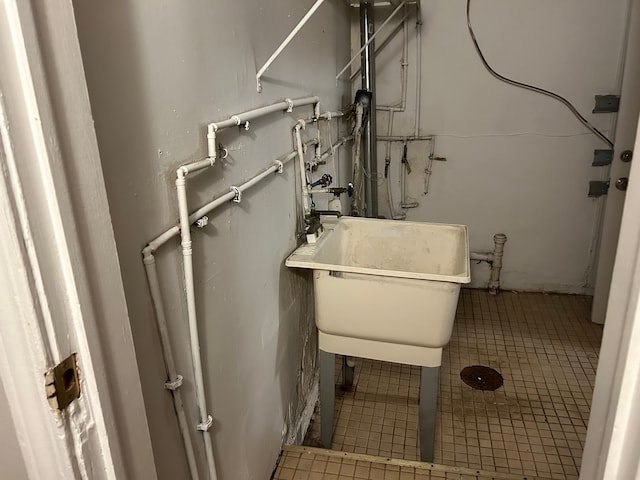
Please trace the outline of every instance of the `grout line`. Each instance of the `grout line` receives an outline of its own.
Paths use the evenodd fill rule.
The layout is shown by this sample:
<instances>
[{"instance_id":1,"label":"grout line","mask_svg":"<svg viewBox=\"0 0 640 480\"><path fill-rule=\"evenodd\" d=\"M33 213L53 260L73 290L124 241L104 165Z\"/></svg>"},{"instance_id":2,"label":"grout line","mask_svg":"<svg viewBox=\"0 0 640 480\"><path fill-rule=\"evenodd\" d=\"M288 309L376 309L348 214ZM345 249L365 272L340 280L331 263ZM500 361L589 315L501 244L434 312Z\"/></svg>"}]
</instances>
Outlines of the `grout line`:
<instances>
[{"instance_id":1,"label":"grout line","mask_svg":"<svg viewBox=\"0 0 640 480\"><path fill-rule=\"evenodd\" d=\"M488 477L497 480L554 480L546 477L516 475L507 473L472 469L406 460L354 453L311 447L291 445L285 445L282 452L302 453L332 457L342 458L357 461L364 461L376 464L380 464L414 468L424 470L475 476Z\"/></svg>"}]
</instances>

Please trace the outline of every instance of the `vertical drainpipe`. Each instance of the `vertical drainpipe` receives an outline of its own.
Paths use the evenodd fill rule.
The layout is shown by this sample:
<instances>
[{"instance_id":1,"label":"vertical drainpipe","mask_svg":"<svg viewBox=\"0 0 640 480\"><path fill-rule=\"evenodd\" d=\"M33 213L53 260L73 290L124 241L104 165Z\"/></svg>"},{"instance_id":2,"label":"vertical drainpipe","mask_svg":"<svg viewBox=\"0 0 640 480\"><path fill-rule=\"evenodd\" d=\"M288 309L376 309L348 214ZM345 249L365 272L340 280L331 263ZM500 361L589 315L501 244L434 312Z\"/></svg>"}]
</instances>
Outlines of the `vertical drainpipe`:
<instances>
[{"instance_id":1,"label":"vertical drainpipe","mask_svg":"<svg viewBox=\"0 0 640 480\"><path fill-rule=\"evenodd\" d=\"M364 146L363 165L367 174L364 179L365 187L365 217L378 217L377 169L376 128L375 74L375 41L372 41L362 53L361 62L362 89L372 92L372 97L364 133ZM372 2L364 1L360 5L360 27L361 45L365 45L374 33L374 10Z\"/></svg>"}]
</instances>

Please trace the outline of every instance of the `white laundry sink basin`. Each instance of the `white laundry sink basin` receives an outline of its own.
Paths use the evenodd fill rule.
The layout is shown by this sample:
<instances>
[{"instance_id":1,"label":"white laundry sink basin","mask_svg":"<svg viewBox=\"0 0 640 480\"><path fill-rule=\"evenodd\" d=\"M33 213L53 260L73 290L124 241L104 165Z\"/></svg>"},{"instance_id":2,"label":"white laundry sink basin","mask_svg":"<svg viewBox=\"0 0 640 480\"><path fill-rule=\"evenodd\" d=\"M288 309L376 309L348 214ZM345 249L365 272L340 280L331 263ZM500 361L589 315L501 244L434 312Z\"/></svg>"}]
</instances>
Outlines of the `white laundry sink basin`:
<instances>
[{"instance_id":1,"label":"white laundry sink basin","mask_svg":"<svg viewBox=\"0 0 640 480\"><path fill-rule=\"evenodd\" d=\"M286 261L287 266L314 270L315 315L319 334L319 348L326 352L436 368L441 364L442 349L450 340L460 287L470 281L468 232L466 226L345 217L341 217L337 222L329 226L315 244L303 244Z\"/></svg>"}]
</instances>

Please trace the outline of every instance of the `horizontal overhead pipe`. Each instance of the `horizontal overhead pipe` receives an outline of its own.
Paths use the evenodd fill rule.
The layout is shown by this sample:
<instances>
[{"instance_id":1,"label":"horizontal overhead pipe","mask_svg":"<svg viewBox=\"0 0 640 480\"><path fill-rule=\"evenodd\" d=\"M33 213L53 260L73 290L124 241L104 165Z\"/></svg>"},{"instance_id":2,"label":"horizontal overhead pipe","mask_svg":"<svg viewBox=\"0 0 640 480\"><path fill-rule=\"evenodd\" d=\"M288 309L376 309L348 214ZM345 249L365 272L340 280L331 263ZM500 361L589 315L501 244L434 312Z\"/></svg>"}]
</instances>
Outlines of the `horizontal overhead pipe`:
<instances>
[{"instance_id":1,"label":"horizontal overhead pipe","mask_svg":"<svg viewBox=\"0 0 640 480\"><path fill-rule=\"evenodd\" d=\"M217 152L216 136L218 131L234 126L244 125L246 129L250 121L263 116L280 111L291 112L294 108L319 103L319 97L313 96L295 99L284 99L283 101L234 115L225 120L208 124L207 129L207 144L208 158L216 160Z\"/></svg>"},{"instance_id":2,"label":"horizontal overhead pipe","mask_svg":"<svg viewBox=\"0 0 640 480\"><path fill-rule=\"evenodd\" d=\"M434 140L435 137L431 135L425 136L388 136L381 135L377 136L377 141L394 142L399 142L401 143L419 141L429 141Z\"/></svg>"}]
</instances>

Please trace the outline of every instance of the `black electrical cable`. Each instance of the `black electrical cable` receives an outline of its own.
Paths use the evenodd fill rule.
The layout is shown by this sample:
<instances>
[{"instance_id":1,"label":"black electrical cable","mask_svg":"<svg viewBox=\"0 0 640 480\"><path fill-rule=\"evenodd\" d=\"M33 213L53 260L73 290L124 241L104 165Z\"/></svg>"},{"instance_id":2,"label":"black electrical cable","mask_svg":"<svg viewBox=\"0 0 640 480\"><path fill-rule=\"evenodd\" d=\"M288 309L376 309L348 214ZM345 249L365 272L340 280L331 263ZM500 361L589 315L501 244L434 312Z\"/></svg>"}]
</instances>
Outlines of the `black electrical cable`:
<instances>
[{"instance_id":1,"label":"black electrical cable","mask_svg":"<svg viewBox=\"0 0 640 480\"><path fill-rule=\"evenodd\" d=\"M480 48L471 24L470 13L470 6L471 0L467 0L466 11L468 29L476 50L482 62L487 70L497 79L511 85L548 96L564 104L576 117L581 123L604 142L608 144L612 149L614 145L612 141L608 138L579 113L577 109L567 100L563 97L557 94L547 90L527 84L510 79L498 73L489 65Z\"/></svg>"}]
</instances>

